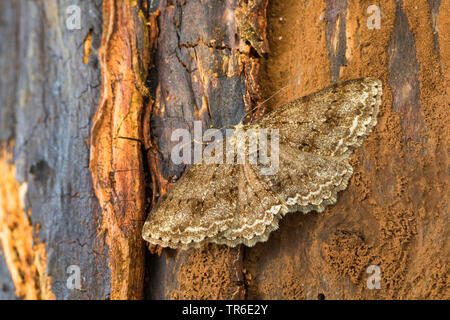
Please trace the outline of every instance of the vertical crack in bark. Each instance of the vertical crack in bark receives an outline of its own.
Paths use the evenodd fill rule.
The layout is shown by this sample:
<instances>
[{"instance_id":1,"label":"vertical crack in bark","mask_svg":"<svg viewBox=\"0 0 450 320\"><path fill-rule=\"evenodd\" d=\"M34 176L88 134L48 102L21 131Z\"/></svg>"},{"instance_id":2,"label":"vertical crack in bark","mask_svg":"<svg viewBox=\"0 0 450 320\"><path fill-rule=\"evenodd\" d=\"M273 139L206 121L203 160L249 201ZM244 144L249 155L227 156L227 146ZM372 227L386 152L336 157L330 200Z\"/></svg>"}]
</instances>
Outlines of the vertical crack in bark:
<instances>
[{"instance_id":1,"label":"vertical crack in bark","mask_svg":"<svg viewBox=\"0 0 450 320\"><path fill-rule=\"evenodd\" d=\"M327 0L327 9L325 19L327 23L326 33L327 45L330 63L330 74L332 82L335 83L339 80L342 72L341 68L346 66L347 60L345 55L347 43L346 42L346 26L348 5L346 1L335 1Z\"/></svg>"}]
</instances>

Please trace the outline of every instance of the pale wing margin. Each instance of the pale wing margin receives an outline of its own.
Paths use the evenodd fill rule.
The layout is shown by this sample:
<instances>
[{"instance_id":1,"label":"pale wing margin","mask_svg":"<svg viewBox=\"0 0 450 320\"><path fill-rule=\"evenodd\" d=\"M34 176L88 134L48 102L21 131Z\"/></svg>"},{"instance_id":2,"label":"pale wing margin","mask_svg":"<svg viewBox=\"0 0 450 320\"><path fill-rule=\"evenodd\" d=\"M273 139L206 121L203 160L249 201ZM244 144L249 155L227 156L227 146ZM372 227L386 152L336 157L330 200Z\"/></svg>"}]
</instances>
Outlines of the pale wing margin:
<instances>
[{"instance_id":1,"label":"pale wing margin","mask_svg":"<svg viewBox=\"0 0 450 320\"><path fill-rule=\"evenodd\" d=\"M160 199L157 205L150 213L143 227L143 238L151 243L173 248L183 248L198 247L204 242L230 227L235 217L237 188L232 188L237 170L237 166L221 164L199 164L192 166L174 186L169 190L164 199Z\"/></svg>"},{"instance_id":2,"label":"pale wing margin","mask_svg":"<svg viewBox=\"0 0 450 320\"><path fill-rule=\"evenodd\" d=\"M312 94L293 101L276 109L248 128L257 127L269 129L278 129L280 133L280 139L293 147L301 151L328 156L335 156L350 155L353 150L360 146L362 142L372 130L376 124L381 103L382 89L382 81L372 78L364 78L344 82L334 85Z\"/></svg>"}]
</instances>

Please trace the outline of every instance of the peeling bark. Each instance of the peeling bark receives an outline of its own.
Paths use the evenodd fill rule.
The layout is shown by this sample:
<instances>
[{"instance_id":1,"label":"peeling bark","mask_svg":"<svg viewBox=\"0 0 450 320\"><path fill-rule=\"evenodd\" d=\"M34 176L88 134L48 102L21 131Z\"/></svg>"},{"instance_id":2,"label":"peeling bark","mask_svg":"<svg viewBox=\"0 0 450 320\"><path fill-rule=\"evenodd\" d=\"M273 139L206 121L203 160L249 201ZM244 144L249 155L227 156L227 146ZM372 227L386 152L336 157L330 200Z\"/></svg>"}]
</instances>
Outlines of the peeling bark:
<instances>
[{"instance_id":1,"label":"peeling bark","mask_svg":"<svg viewBox=\"0 0 450 320\"><path fill-rule=\"evenodd\" d=\"M7 286L1 286L0 290L9 293L28 291L26 297L49 298L51 291L56 299L103 299L109 296L110 278L107 247L98 229L101 224L101 211L93 191L89 168L89 140L91 123L99 98L100 82L97 55L101 32L101 0L84 1L78 2L81 14L81 29L70 30L66 25L66 10L73 2L64 0L39 1L0 1L0 37L2 41L0 48L0 69L2 73L0 80L0 149L8 154L8 168L14 168L15 172L1 170L0 185L10 188L11 200L7 200L8 205L13 205L12 196L18 194L20 186L27 184L27 192L18 198L24 203L22 214L8 215L7 221L16 221L17 225L1 222L0 228L17 240L1 250L0 258L3 266L10 245L17 247L21 258L14 258L14 266L9 265L10 270L0 267L0 277ZM81 283L80 291L67 286L68 268L74 265L80 267ZM19 269L27 279L26 289L15 281L15 289L11 287L12 282L4 281L12 276ZM85 41L90 33L92 41L91 45L92 53L85 64ZM28 281L29 277L37 279L36 269L40 279L47 279L51 282L37 280ZM36 286L34 293L28 289ZM31 249L33 256L26 255ZM10 149L4 149L9 144Z\"/></svg>"},{"instance_id":2,"label":"peeling bark","mask_svg":"<svg viewBox=\"0 0 450 320\"><path fill-rule=\"evenodd\" d=\"M27 191L27 183L19 184L16 180L16 169L14 165L10 163L12 157L9 152L12 148L8 148L4 145L0 145L0 171L3 177L0 186L0 241L3 252L15 289L16 296L24 299L33 300L44 300L55 299L55 296L51 290L51 277L47 275L47 255L45 244L40 242L35 236L33 228L29 220L29 213L25 207L25 195Z\"/></svg>"},{"instance_id":3,"label":"peeling bark","mask_svg":"<svg viewBox=\"0 0 450 320\"><path fill-rule=\"evenodd\" d=\"M104 211L103 224L109 249L109 263L111 271L111 299L141 299L143 292L144 268L144 245L141 235L146 206L145 189L145 180L142 155L142 120L144 101L149 94L145 83L148 72L151 51L147 20L138 2L114 0L106 0L103 5L103 17L104 21L102 43L99 53L102 70L102 95L91 133L91 158L90 167L97 196Z\"/></svg>"}]
</instances>

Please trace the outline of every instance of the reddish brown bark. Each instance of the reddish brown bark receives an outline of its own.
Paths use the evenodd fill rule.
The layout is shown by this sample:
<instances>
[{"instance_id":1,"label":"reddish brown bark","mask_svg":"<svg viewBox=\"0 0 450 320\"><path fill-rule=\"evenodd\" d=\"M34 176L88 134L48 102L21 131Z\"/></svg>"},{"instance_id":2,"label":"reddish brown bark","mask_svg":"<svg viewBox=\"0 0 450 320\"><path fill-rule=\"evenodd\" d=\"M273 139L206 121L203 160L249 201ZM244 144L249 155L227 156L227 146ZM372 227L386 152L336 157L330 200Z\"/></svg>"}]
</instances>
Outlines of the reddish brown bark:
<instances>
[{"instance_id":1,"label":"reddish brown bark","mask_svg":"<svg viewBox=\"0 0 450 320\"><path fill-rule=\"evenodd\" d=\"M421 299L425 298L448 299L448 293L444 286L448 279L448 241L445 235L448 225L448 171L448 122L449 118L448 35L444 30L448 23L448 1L316 1L287 1L270 1L269 14L269 38L272 51L264 65L265 74L261 80L267 96L287 85L284 95L277 95L271 102L273 107L322 88L333 82L366 76L376 77L383 81L383 103L379 120L374 132L353 156L352 164L355 170L348 189L340 193L337 204L321 214L298 215L292 214L285 217L279 230L272 235L268 242L246 250L244 265L252 277L248 297L266 299L315 299L319 297L327 299ZM366 281L371 274L366 273L370 265L379 265L381 273L381 290L370 290ZM367 13L367 8L375 3L381 10L381 29L368 29L367 22L372 13Z\"/></svg>"},{"instance_id":2,"label":"reddish brown bark","mask_svg":"<svg viewBox=\"0 0 450 320\"><path fill-rule=\"evenodd\" d=\"M103 211L103 224L109 250L109 263L111 271L111 299L141 299L143 292L144 270L144 244L141 236L142 222L145 216L146 203L145 192L145 181L142 154L142 119L144 101L149 94L145 83L148 72L151 51L147 20L138 1L105 0L103 4L103 17L104 21L102 43L99 53L102 70L102 95L92 129L91 140L91 169L95 190Z\"/></svg>"}]
</instances>

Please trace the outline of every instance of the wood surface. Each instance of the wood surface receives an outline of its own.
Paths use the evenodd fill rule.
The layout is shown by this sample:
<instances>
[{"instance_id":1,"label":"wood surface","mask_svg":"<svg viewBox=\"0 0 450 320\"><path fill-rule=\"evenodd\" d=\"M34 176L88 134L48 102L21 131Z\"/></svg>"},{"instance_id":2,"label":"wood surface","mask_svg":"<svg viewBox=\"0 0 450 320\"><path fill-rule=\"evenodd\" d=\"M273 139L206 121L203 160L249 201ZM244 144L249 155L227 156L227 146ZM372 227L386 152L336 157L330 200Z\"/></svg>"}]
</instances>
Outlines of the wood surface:
<instances>
[{"instance_id":1,"label":"wood surface","mask_svg":"<svg viewBox=\"0 0 450 320\"><path fill-rule=\"evenodd\" d=\"M0 1L0 253L0 299L329 299L448 299L448 154L450 86L450 0L361 1L357 0L246 0L162 0L146 1L104 0L80 1L81 30L69 30L66 25L66 10L73 0ZM200 119L206 127L236 124L245 112L252 111L246 121L256 119L266 111L337 82L367 76L383 80L383 102L377 128L351 157L355 171L348 188L339 194L338 203L321 214L288 214L268 241L251 248L210 245L200 249L179 251L150 247L140 238L140 228L152 205L187 169L170 163L171 131ZM68 266L80 266L82 288L78 290L67 288ZM381 268L381 290L369 290L367 283L369 265ZM381 9L380 28L367 27L374 13L367 8L375 4Z\"/></svg>"}]
</instances>

